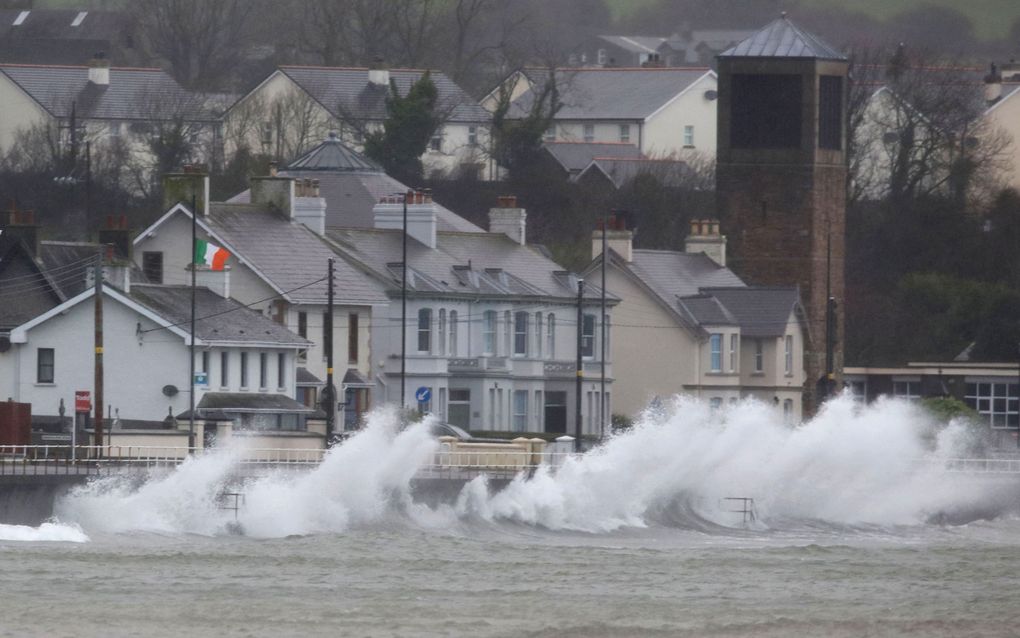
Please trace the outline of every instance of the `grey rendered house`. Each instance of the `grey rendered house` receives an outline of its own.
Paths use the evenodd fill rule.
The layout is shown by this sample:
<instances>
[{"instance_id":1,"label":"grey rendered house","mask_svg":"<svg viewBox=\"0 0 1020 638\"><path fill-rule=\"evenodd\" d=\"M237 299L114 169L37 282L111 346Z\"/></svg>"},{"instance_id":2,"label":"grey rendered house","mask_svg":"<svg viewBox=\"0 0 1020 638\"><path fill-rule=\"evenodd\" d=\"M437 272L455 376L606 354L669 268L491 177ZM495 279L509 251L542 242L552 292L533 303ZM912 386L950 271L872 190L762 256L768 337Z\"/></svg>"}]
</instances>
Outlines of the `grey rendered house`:
<instances>
[{"instance_id":1,"label":"grey rendered house","mask_svg":"<svg viewBox=\"0 0 1020 638\"><path fill-rule=\"evenodd\" d=\"M489 233L441 230L437 206L421 193L408 208L406 380L402 393L401 361L402 199L389 197L375 207L375 228L333 228L326 233L340 255L384 281L390 302L385 313L378 314L372 330L373 372L380 396L398 404L403 393L405 405L434 413L441 419L470 430L574 433L578 277L562 269L538 248L525 243L526 215L513 198L505 198L490 213ZM589 285L585 289L582 326L582 420L584 433L597 436L607 431L612 399L613 367L606 362L606 412L601 412L600 340L617 298L610 296L605 321L599 319L599 288ZM415 397L422 388L429 399L419 404Z\"/></svg>"}]
</instances>

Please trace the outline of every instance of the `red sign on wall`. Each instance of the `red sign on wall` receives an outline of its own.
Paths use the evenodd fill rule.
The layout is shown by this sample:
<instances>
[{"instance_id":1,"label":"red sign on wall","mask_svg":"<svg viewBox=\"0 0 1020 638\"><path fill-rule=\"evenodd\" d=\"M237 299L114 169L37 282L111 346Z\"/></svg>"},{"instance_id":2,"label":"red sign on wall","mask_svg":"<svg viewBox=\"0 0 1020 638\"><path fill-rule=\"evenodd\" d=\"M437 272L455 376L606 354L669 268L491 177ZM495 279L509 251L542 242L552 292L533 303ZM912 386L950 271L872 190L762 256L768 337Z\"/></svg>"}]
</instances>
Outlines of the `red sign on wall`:
<instances>
[{"instance_id":1,"label":"red sign on wall","mask_svg":"<svg viewBox=\"0 0 1020 638\"><path fill-rule=\"evenodd\" d=\"M90 391L75 391L75 412L90 412L91 408Z\"/></svg>"}]
</instances>

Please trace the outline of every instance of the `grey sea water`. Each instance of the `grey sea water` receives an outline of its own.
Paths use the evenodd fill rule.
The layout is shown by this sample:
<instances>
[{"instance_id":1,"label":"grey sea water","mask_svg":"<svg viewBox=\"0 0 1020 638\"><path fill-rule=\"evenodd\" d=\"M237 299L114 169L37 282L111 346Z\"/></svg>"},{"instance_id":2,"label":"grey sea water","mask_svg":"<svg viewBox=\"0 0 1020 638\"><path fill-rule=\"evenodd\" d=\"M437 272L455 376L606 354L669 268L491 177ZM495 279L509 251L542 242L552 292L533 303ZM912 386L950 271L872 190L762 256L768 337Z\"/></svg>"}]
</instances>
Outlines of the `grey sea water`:
<instances>
[{"instance_id":1,"label":"grey sea water","mask_svg":"<svg viewBox=\"0 0 1020 638\"><path fill-rule=\"evenodd\" d=\"M314 472L266 476L237 485L231 450L200 457L143 481L99 480L60 499L53 522L35 529L0 525L0 637L215 636L447 636L451 637L756 636L1020 636L1020 497L1020 481L1010 476L974 476L946 471L946 460L973 450L966 426L935 426L909 404L890 402L862 408L843 398L801 427L789 427L767 406L749 403L715 412L697 401L681 401L596 450L492 491L482 478L466 485L455 500L436 506L415 499L411 481L437 447L425 425L401 428L392 414L376 414L364 432L331 451ZM724 505L728 496L754 497L758 519L747 526ZM227 488L246 494L234 531L234 513L220 509L216 497Z\"/></svg>"},{"instance_id":2,"label":"grey sea water","mask_svg":"<svg viewBox=\"0 0 1020 638\"><path fill-rule=\"evenodd\" d=\"M951 527L785 533L765 532L725 536L658 528L598 535L511 527L463 530L455 534L409 529L360 529L337 534L264 540L232 537L168 536L151 534L97 535L88 543L3 543L0 547L1 636L154 636L850 636L1014 636L1020 633L1015 607L1020 590L1020 524L1011 520Z\"/></svg>"}]
</instances>

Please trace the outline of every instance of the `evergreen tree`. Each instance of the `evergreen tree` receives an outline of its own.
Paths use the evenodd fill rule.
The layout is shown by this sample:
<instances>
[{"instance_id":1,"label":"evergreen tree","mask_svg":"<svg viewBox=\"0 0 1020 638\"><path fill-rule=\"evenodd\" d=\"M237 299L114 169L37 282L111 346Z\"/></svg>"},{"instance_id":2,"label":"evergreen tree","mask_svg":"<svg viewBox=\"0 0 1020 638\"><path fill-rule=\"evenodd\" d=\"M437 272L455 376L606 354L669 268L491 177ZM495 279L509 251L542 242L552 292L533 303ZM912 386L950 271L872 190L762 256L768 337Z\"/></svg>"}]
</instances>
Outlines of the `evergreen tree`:
<instances>
[{"instance_id":1,"label":"evergreen tree","mask_svg":"<svg viewBox=\"0 0 1020 638\"><path fill-rule=\"evenodd\" d=\"M437 111L438 91L427 70L421 78L412 85L404 97L399 94L395 81L391 78L389 95L386 102L387 116L382 130L369 133L366 137L364 149L366 155L380 163L388 174L405 183L413 185L423 180L423 169L421 158L433 134L442 123L442 119Z\"/></svg>"}]
</instances>

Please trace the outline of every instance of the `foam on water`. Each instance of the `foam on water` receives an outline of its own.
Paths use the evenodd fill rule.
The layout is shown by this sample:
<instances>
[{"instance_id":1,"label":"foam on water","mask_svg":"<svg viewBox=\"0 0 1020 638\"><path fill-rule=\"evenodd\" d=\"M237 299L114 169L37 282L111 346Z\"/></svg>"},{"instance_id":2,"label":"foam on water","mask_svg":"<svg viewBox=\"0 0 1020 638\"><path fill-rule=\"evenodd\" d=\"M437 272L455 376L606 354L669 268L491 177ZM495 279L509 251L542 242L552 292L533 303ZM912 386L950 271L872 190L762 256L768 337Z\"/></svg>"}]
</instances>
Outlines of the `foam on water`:
<instances>
[{"instance_id":1,"label":"foam on water","mask_svg":"<svg viewBox=\"0 0 1020 638\"><path fill-rule=\"evenodd\" d=\"M0 541L31 542L61 542L84 543L89 541L88 537L78 526L49 522L36 527L0 524Z\"/></svg>"},{"instance_id":2,"label":"foam on water","mask_svg":"<svg viewBox=\"0 0 1020 638\"><path fill-rule=\"evenodd\" d=\"M752 497L763 526L785 526L791 522L889 526L921 524L932 514L979 501L984 488L920 460L955 456L965 443L965 428L949 426L935 440L935 452L925 440L930 424L916 406L900 401L881 401L863 408L846 396L830 402L814 419L800 427L788 427L774 408L750 400L715 412L702 401L679 397L663 412L644 415L633 429L580 458L569 458L557 469L519 477L502 491L492 492L483 477L466 485L455 505L432 510L411 502L411 480L420 468L429 463L437 446L426 422L400 430L395 411L379 411L370 416L366 429L328 453L317 469L298 475L271 475L244 485L245 504L237 516L245 534L262 537L341 532L353 526L372 526L397 519L431 529L473 522L522 524L555 530L578 530L597 533L655 524L711 530L715 526L733 526L736 520L719 505L725 497ZM115 480L96 481L57 503L60 520L77 522L86 530L220 534L235 515L220 509L216 500L229 482L237 457L228 450L190 460L172 472L137 485Z\"/></svg>"}]
</instances>

